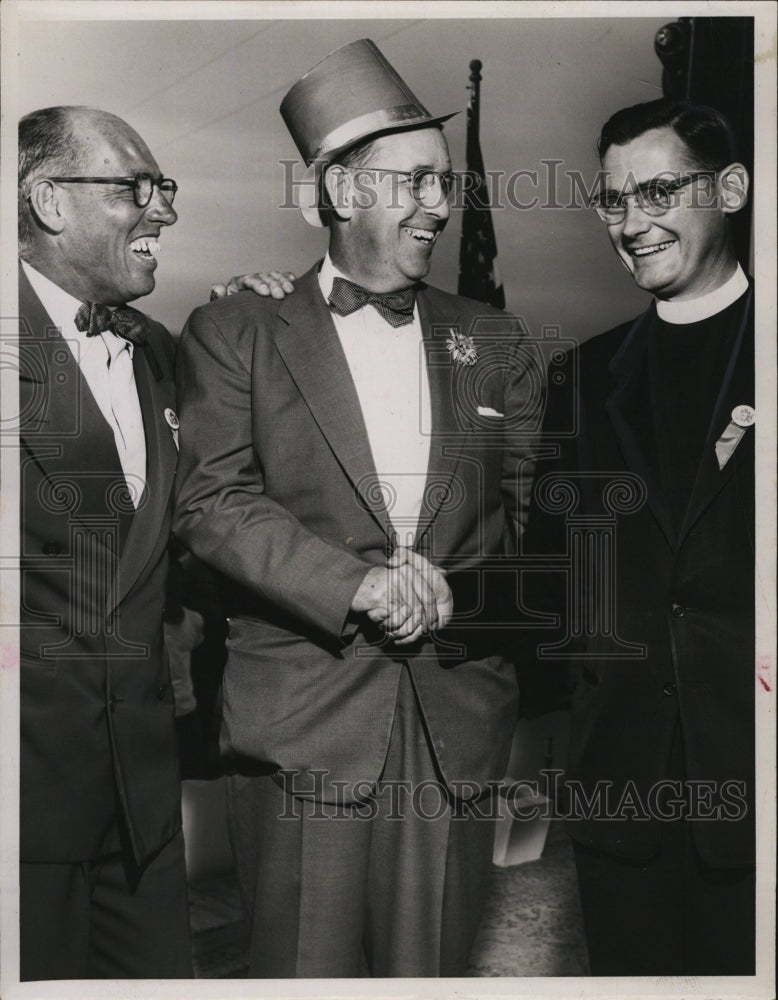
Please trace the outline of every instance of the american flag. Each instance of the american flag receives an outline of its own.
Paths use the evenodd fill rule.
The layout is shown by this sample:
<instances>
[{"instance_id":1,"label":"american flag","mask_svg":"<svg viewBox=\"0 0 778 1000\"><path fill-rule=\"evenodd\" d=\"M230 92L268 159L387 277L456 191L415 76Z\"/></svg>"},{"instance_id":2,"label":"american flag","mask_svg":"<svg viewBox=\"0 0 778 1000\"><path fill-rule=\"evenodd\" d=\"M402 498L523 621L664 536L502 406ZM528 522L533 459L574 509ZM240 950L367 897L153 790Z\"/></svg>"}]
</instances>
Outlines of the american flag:
<instances>
[{"instance_id":1,"label":"american flag","mask_svg":"<svg viewBox=\"0 0 778 1000\"><path fill-rule=\"evenodd\" d=\"M470 99L467 111L467 139L466 144L467 178L463 186L464 204L460 245L458 294L501 308L505 308L505 297L497 261L497 248L479 136L481 61L473 60L470 64Z\"/></svg>"}]
</instances>

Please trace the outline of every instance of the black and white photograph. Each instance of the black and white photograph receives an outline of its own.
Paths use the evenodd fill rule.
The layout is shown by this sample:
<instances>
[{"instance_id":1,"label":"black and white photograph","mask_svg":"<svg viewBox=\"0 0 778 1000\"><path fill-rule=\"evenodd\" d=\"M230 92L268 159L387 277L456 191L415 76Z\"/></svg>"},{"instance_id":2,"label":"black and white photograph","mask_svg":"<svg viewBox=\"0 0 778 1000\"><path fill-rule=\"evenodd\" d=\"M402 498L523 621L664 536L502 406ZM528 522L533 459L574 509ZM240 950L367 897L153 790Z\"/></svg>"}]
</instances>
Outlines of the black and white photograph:
<instances>
[{"instance_id":1,"label":"black and white photograph","mask_svg":"<svg viewBox=\"0 0 778 1000\"><path fill-rule=\"evenodd\" d=\"M3 0L0 226L0 628L0 994L3 1000L228 997L775 997L776 379L776 6L771 2L351 2L220 0Z\"/></svg>"}]
</instances>

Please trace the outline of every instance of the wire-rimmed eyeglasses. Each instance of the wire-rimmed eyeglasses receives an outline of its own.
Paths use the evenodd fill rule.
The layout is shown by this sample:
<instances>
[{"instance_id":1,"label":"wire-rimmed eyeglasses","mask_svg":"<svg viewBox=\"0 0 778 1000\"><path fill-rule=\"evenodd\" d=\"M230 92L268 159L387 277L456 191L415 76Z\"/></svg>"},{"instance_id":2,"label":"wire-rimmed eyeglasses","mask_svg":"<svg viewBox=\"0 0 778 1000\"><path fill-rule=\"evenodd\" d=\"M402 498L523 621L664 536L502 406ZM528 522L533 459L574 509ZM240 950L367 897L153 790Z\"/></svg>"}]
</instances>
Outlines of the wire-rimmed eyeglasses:
<instances>
[{"instance_id":1,"label":"wire-rimmed eyeglasses","mask_svg":"<svg viewBox=\"0 0 778 1000\"><path fill-rule=\"evenodd\" d=\"M155 187L159 190L169 205L173 204L178 187L174 180L160 176L155 177L147 173L139 173L131 177L97 177L93 176L69 177L61 176L48 178L49 180L60 183L107 184L119 185L131 188L135 204L139 208L147 207L152 198Z\"/></svg>"},{"instance_id":2,"label":"wire-rimmed eyeglasses","mask_svg":"<svg viewBox=\"0 0 778 1000\"><path fill-rule=\"evenodd\" d=\"M368 174L376 174L379 181L386 175L403 177L408 181L413 199L422 207L436 207L447 201L452 201L458 186L458 176L451 171L441 172L424 167L409 171L404 171L372 165L365 167L360 166L348 167L352 171Z\"/></svg>"},{"instance_id":3,"label":"wire-rimmed eyeglasses","mask_svg":"<svg viewBox=\"0 0 778 1000\"><path fill-rule=\"evenodd\" d=\"M626 216L629 198L632 198L637 206L648 216L660 216L676 206L676 195L679 190L701 177L714 178L717 172L709 170L691 173L674 179L654 179L636 186L634 190L627 192L607 190L601 192L592 200L592 205L600 218L608 224L620 223Z\"/></svg>"}]
</instances>

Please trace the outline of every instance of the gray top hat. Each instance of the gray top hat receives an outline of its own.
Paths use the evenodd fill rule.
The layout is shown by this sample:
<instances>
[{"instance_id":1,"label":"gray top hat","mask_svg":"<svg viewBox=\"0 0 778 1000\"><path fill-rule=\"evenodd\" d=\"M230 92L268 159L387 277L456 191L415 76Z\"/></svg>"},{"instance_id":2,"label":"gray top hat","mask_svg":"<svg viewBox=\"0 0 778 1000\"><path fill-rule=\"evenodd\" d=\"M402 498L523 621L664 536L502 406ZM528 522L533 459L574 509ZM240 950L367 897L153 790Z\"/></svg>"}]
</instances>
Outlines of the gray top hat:
<instances>
[{"instance_id":1,"label":"gray top hat","mask_svg":"<svg viewBox=\"0 0 778 1000\"><path fill-rule=\"evenodd\" d=\"M313 180L318 169L343 151L359 142L386 132L435 125L445 121L458 112L434 117L420 102L370 39L360 39L345 45L326 56L293 85L281 103L280 112L302 157L309 169L300 190L308 195L301 207L303 215L312 225L322 226Z\"/></svg>"}]
</instances>

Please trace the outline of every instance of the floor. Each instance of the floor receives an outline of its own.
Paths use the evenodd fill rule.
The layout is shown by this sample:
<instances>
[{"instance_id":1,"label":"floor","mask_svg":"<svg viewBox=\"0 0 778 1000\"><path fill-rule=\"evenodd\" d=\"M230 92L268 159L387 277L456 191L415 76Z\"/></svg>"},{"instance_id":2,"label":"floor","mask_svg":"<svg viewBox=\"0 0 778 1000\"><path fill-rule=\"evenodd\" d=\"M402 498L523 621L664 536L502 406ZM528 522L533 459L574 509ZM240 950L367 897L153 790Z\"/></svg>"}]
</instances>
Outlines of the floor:
<instances>
[{"instance_id":1,"label":"floor","mask_svg":"<svg viewBox=\"0 0 778 1000\"><path fill-rule=\"evenodd\" d=\"M552 822L542 856L538 860L505 868L493 867L490 891L481 929L471 957L468 976L478 977L579 976L587 974L588 968L570 844L559 822ZM200 978L245 978L247 969L247 933L241 914L235 874L230 870L218 876L203 874L193 879L190 886L190 909L196 976Z\"/></svg>"}]
</instances>

